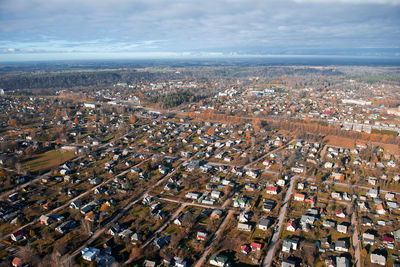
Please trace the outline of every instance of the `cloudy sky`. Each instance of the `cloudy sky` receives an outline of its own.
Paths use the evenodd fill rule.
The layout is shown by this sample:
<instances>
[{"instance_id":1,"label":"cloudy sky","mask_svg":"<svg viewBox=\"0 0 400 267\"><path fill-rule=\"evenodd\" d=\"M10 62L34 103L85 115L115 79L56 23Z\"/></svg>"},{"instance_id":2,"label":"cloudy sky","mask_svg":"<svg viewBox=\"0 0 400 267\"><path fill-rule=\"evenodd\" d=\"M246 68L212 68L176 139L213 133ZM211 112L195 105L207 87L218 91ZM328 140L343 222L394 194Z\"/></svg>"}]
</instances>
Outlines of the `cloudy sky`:
<instances>
[{"instance_id":1,"label":"cloudy sky","mask_svg":"<svg viewBox=\"0 0 400 267\"><path fill-rule=\"evenodd\" d=\"M170 57L209 57L247 55L305 54L392 55L400 56L400 0L157 0L0 0L0 61L31 59L123 58Z\"/></svg>"}]
</instances>

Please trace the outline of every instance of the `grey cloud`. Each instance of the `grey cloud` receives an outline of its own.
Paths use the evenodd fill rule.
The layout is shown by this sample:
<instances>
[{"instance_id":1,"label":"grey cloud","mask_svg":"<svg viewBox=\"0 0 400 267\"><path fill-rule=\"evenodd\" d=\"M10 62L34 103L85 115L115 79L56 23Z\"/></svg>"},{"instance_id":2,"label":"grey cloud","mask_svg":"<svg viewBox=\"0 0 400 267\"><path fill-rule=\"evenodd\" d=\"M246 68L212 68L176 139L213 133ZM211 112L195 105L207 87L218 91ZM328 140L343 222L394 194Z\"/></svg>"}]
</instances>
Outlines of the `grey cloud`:
<instances>
[{"instance_id":1,"label":"grey cloud","mask_svg":"<svg viewBox=\"0 0 400 267\"><path fill-rule=\"evenodd\" d=\"M277 48L353 48L361 46L372 47L400 47L400 0L275 0L271 1L255 0L223 0L193 1L177 0L173 1L149 0L138 1L124 0L2 0L0 4L0 40L6 40L4 44L0 43L0 49L32 49L36 51L72 51L94 52L109 51L122 52L127 51L136 52L147 51L170 52L217 52L224 51L232 53L240 51L271 51Z\"/></svg>"}]
</instances>

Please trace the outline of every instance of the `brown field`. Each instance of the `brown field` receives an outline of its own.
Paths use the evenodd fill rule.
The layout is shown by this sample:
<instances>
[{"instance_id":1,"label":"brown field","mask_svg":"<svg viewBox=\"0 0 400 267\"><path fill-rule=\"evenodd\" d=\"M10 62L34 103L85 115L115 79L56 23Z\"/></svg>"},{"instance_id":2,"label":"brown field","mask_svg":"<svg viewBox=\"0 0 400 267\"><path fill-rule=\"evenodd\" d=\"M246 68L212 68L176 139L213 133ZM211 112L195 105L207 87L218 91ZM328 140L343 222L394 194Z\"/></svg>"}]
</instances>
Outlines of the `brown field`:
<instances>
[{"instance_id":1,"label":"brown field","mask_svg":"<svg viewBox=\"0 0 400 267\"><path fill-rule=\"evenodd\" d=\"M355 145L355 140L350 138L335 136L328 136L324 138L323 142L326 142L327 145L338 147L353 149Z\"/></svg>"},{"instance_id":2,"label":"brown field","mask_svg":"<svg viewBox=\"0 0 400 267\"><path fill-rule=\"evenodd\" d=\"M22 166L23 168L27 169L32 172L47 170L48 170L61 164L69 160L75 156L74 152L68 151L57 150L53 150L48 152L33 156L32 159L29 160L23 163Z\"/></svg>"},{"instance_id":3,"label":"brown field","mask_svg":"<svg viewBox=\"0 0 400 267\"><path fill-rule=\"evenodd\" d=\"M383 147L386 153L393 155L400 155L399 146L395 144L386 144L378 143L374 142L374 145L378 145Z\"/></svg>"},{"instance_id":4,"label":"brown field","mask_svg":"<svg viewBox=\"0 0 400 267\"><path fill-rule=\"evenodd\" d=\"M355 143L359 141L359 142L367 144L372 144L376 146L380 146L384 149L386 153L393 155L400 155L400 153L399 146L395 144L386 144L378 142L370 142L363 140L355 140L351 138L335 136L326 136L323 141L327 144L331 146L346 148L347 148L351 149L355 147Z\"/></svg>"}]
</instances>

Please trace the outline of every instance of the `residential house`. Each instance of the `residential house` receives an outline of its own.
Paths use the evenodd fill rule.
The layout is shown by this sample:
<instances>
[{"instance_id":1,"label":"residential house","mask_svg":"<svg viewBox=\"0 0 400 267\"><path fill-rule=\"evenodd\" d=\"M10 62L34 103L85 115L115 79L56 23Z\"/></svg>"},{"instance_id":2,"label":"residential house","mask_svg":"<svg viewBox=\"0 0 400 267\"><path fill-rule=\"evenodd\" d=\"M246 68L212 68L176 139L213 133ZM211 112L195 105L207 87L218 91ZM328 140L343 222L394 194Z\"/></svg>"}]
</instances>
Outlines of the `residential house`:
<instances>
[{"instance_id":1,"label":"residential house","mask_svg":"<svg viewBox=\"0 0 400 267\"><path fill-rule=\"evenodd\" d=\"M400 229L399 229L395 231L394 230L393 234L396 241L396 242L400 242Z\"/></svg>"},{"instance_id":2,"label":"residential house","mask_svg":"<svg viewBox=\"0 0 400 267\"><path fill-rule=\"evenodd\" d=\"M342 197L340 192L332 192L331 195L332 199L341 200L342 200Z\"/></svg>"},{"instance_id":3,"label":"residential house","mask_svg":"<svg viewBox=\"0 0 400 267\"><path fill-rule=\"evenodd\" d=\"M243 231L250 231L252 230L252 226L250 224L242 223L238 223L238 230Z\"/></svg>"},{"instance_id":4,"label":"residential house","mask_svg":"<svg viewBox=\"0 0 400 267\"><path fill-rule=\"evenodd\" d=\"M177 259L176 258L174 267L186 267L187 265L186 261L185 261L182 259Z\"/></svg>"},{"instance_id":5,"label":"residential house","mask_svg":"<svg viewBox=\"0 0 400 267\"><path fill-rule=\"evenodd\" d=\"M276 195L278 192L278 187L276 186L268 186L266 190L266 193L269 194Z\"/></svg>"},{"instance_id":6,"label":"residential house","mask_svg":"<svg viewBox=\"0 0 400 267\"><path fill-rule=\"evenodd\" d=\"M252 242L250 245L250 246L253 251L256 250L261 250L262 246L262 244L256 242Z\"/></svg>"},{"instance_id":7,"label":"residential house","mask_svg":"<svg viewBox=\"0 0 400 267\"><path fill-rule=\"evenodd\" d=\"M14 257L11 264L12 264L13 267L20 267L24 266L24 263L21 258L17 257Z\"/></svg>"},{"instance_id":8,"label":"residential house","mask_svg":"<svg viewBox=\"0 0 400 267\"><path fill-rule=\"evenodd\" d=\"M258 177L258 172L253 170L250 170L246 172L246 176L247 175L254 179Z\"/></svg>"},{"instance_id":9,"label":"residential house","mask_svg":"<svg viewBox=\"0 0 400 267\"><path fill-rule=\"evenodd\" d=\"M305 186L304 183L299 182L297 185L297 189L299 190L303 190Z\"/></svg>"},{"instance_id":10,"label":"residential house","mask_svg":"<svg viewBox=\"0 0 400 267\"><path fill-rule=\"evenodd\" d=\"M268 229L271 223L269 219L267 218L260 218L259 221L258 228L265 231Z\"/></svg>"},{"instance_id":11,"label":"residential house","mask_svg":"<svg viewBox=\"0 0 400 267\"><path fill-rule=\"evenodd\" d=\"M153 243L158 249L162 249L165 245L169 244L171 237L172 236L166 236L164 237L159 237L155 239L154 239Z\"/></svg>"},{"instance_id":12,"label":"residential house","mask_svg":"<svg viewBox=\"0 0 400 267\"><path fill-rule=\"evenodd\" d=\"M56 228L54 229L58 232L62 234L64 234L68 232L70 230L76 227L77 226L77 222L76 222L72 220L69 220L65 222L60 225Z\"/></svg>"},{"instance_id":13,"label":"residential house","mask_svg":"<svg viewBox=\"0 0 400 267\"><path fill-rule=\"evenodd\" d=\"M288 238L287 238L283 241L282 246L282 251L285 252L290 253L292 249L293 251L297 250L298 244L298 239Z\"/></svg>"},{"instance_id":14,"label":"residential house","mask_svg":"<svg viewBox=\"0 0 400 267\"><path fill-rule=\"evenodd\" d=\"M377 253L373 252L374 253L371 253L370 257L371 263L372 263L384 266L386 265L386 259L384 255L381 255Z\"/></svg>"},{"instance_id":15,"label":"residential house","mask_svg":"<svg viewBox=\"0 0 400 267\"><path fill-rule=\"evenodd\" d=\"M373 221L368 217L364 216L362 217L361 217L360 221L362 226L372 226Z\"/></svg>"},{"instance_id":16,"label":"residential house","mask_svg":"<svg viewBox=\"0 0 400 267\"><path fill-rule=\"evenodd\" d=\"M292 260L286 259L284 261L283 259L281 266L284 267L296 267L296 262Z\"/></svg>"},{"instance_id":17,"label":"residential house","mask_svg":"<svg viewBox=\"0 0 400 267\"><path fill-rule=\"evenodd\" d=\"M240 197L238 196L234 199L233 204L234 207L247 208L251 207L251 202L249 198L245 197Z\"/></svg>"},{"instance_id":18,"label":"residential house","mask_svg":"<svg viewBox=\"0 0 400 267\"><path fill-rule=\"evenodd\" d=\"M73 209L79 210L82 205L82 203L81 199L76 199L78 200L74 200L73 203L72 201L69 207Z\"/></svg>"},{"instance_id":19,"label":"residential house","mask_svg":"<svg viewBox=\"0 0 400 267\"><path fill-rule=\"evenodd\" d=\"M197 200L200 196L201 194L194 192L189 192L184 196L187 198Z\"/></svg>"},{"instance_id":20,"label":"residential house","mask_svg":"<svg viewBox=\"0 0 400 267\"><path fill-rule=\"evenodd\" d=\"M293 173L297 173L300 174L304 172L304 168L298 167L292 167L291 170Z\"/></svg>"},{"instance_id":21,"label":"residential house","mask_svg":"<svg viewBox=\"0 0 400 267\"><path fill-rule=\"evenodd\" d=\"M321 241L321 246L326 247L330 247L330 242L328 237L323 237L322 239L321 237L320 243Z\"/></svg>"},{"instance_id":22,"label":"residential house","mask_svg":"<svg viewBox=\"0 0 400 267\"><path fill-rule=\"evenodd\" d=\"M269 199L264 199L263 202L264 202L263 205L263 209L264 211L268 211L268 212L272 211L275 206L275 200Z\"/></svg>"},{"instance_id":23,"label":"residential house","mask_svg":"<svg viewBox=\"0 0 400 267\"><path fill-rule=\"evenodd\" d=\"M316 217L309 215L302 215L301 218L300 223L302 224L306 224L313 225L316 219Z\"/></svg>"},{"instance_id":24,"label":"residential house","mask_svg":"<svg viewBox=\"0 0 400 267\"><path fill-rule=\"evenodd\" d=\"M113 236L117 235L117 234L122 230L120 225L119 223L115 223L108 231L108 235L109 234Z\"/></svg>"},{"instance_id":25,"label":"residential house","mask_svg":"<svg viewBox=\"0 0 400 267\"><path fill-rule=\"evenodd\" d=\"M142 241L143 239L143 235L139 233L133 233L131 237L131 242L134 244L136 244Z\"/></svg>"},{"instance_id":26,"label":"residential house","mask_svg":"<svg viewBox=\"0 0 400 267\"><path fill-rule=\"evenodd\" d=\"M86 247L81 251L83 259L89 261L94 261L99 254L100 254L100 250L96 248L90 247Z\"/></svg>"},{"instance_id":27,"label":"residential house","mask_svg":"<svg viewBox=\"0 0 400 267\"><path fill-rule=\"evenodd\" d=\"M337 231L341 233L346 234L347 232L347 226L343 224L338 224L337 227Z\"/></svg>"},{"instance_id":28,"label":"residential house","mask_svg":"<svg viewBox=\"0 0 400 267\"><path fill-rule=\"evenodd\" d=\"M334 171L331 175L334 180L344 180L344 178L343 174L335 172Z\"/></svg>"},{"instance_id":29,"label":"residential house","mask_svg":"<svg viewBox=\"0 0 400 267\"><path fill-rule=\"evenodd\" d=\"M133 233L133 231L129 229L126 229L122 231L123 232L118 233L118 236L123 239L126 238L130 238Z\"/></svg>"},{"instance_id":30,"label":"residential house","mask_svg":"<svg viewBox=\"0 0 400 267\"><path fill-rule=\"evenodd\" d=\"M376 189L370 188L368 192L367 191L367 196L371 197L372 198L377 198L378 196L378 190Z\"/></svg>"},{"instance_id":31,"label":"residential house","mask_svg":"<svg viewBox=\"0 0 400 267\"><path fill-rule=\"evenodd\" d=\"M316 197L315 196L313 197L308 197L305 199L305 203L310 204L311 206L315 205L316 201Z\"/></svg>"},{"instance_id":32,"label":"residential house","mask_svg":"<svg viewBox=\"0 0 400 267\"><path fill-rule=\"evenodd\" d=\"M221 197L222 193L219 191L212 191L211 194L211 198L218 199Z\"/></svg>"},{"instance_id":33,"label":"residential house","mask_svg":"<svg viewBox=\"0 0 400 267\"><path fill-rule=\"evenodd\" d=\"M245 254L246 255L251 252L251 247L247 244L245 244L241 246L241 253Z\"/></svg>"},{"instance_id":34,"label":"residential house","mask_svg":"<svg viewBox=\"0 0 400 267\"><path fill-rule=\"evenodd\" d=\"M180 213L180 215L174 220L174 224L179 225L177 226L182 226L183 221L184 213Z\"/></svg>"},{"instance_id":35,"label":"residential house","mask_svg":"<svg viewBox=\"0 0 400 267\"><path fill-rule=\"evenodd\" d=\"M203 241L206 240L207 236L208 238L208 233L204 232L197 232L197 240Z\"/></svg>"},{"instance_id":36,"label":"residential house","mask_svg":"<svg viewBox=\"0 0 400 267\"><path fill-rule=\"evenodd\" d=\"M338 257L340 256L336 257L336 267L350 267L350 263L348 259L345 257Z\"/></svg>"},{"instance_id":37,"label":"residential house","mask_svg":"<svg viewBox=\"0 0 400 267\"><path fill-rule=\"evenodd\" d=\"M296 231L297 227L296 223L292 220L288 222L286 228L287 231L294 232Z\"/></svg>"},{"instance_id":38,"label":"residential house","mask_svg":"<svg viewBox=\"0 0 400 267\"><path fill-rule=\"evenodd\" d=\"M329 220L325 220L323 223L323 226L329 228L333 228L337 225L336 224L334 221Z\"/></svg>"},{"instance_id":39,"label":"residential house","mask_svg":"<svg viewBox=\"0 0 400 267\"><path fill-rule=\"evenodd\" d=\"M296 193L294 195L294 199L295 201L299 201L303 202L305 198L305 195L304 194Z\"/></svg>"},{"instance_id":40,"label":"residential house","mask_svg":"<svg viewBox=\"0 0 400 267\"><path fill-rule=\"evenodd\" d=\"M346 215L342 209L336 212L336 216L340 218L345 218L346 216Z\"/></svg>"},{"instance_id":41,"label":"residential house","mask_svg":"<svg viewBox=\"0 0 400 267\"><path fill-rule=\"evenodd\" d=\"M41 215L40 218L40 223L47 226L53 223L54 221L52 217L44 215Z\"/></svg>"},{"instance_id":42,"label":"residential house","mask_svg":"<svg viewBox=\"0 0 400 267\"><path fill-rule=\"evenodd\" d=\"M248 212L243 212L245 211L241 212L239 215L239 219L238 217L239 222L245 223L249 221L251 219L252 215L252 213Z\"/></svg>"},{"instance_id":43,"label":"residential house","mask_svg":"<svg viewBox=\"0 0 400 267\"><path fill-rule=\"evenodd\" d=\"M394 244L394 240L393 236L385 234L384 236L383 234L382 241L386 244Z\"/></svg>"},{"instance_id":44,"label":"residential house","mask_svg":"<svg viewBox=\"0 0 400 267\"><path fill-rule=\"evenodd\" d=\"M146 259L143 264L144 267L156 267L157 265L156 261Z\"/></svg>"},{"instance_id":45,"label":"residential house","mask_svg":"<svg viewBox=\"0 0 400 267\"><path fill-rule=\"evenodd\" d=\"M368 245L367 244L371 245L371 246L375 244L375 240L374 242L375 236L373 234L367 233L363 233L362 238L363 236L363 241L364 245Z\"/></svg>"},{"instance_id":46,"label":"residential house","mask_svg":"<svg viewBox=\"0 0 400 267\"><path fill-rule=\"evenodd\" d=\"M286 182L284 181L286 180L280 179L277 181L277 185L281 186L281 187L285 186Z\"/></svg>"},{"instance_id":47,"label":"residential house","mask_svg":"<svg viewBox=\"0 0 400 267\"><path fill-rule=\"evenodd\" d=\"M222 213L222 210L216 209L214 210L213 210L210 216L211 219L220 219L222 215L223 211Z\"/></svg>"},{"instance_id":48,"label":"residential house","mask_svg":"<svg viewBox=\"0 0 400 267\"><path fill-rule=\"evenodd\" d=\"M335 243L335 250L341 252L348 252L349 247L346 241L344 240L337 240Z\"/></svg>"},{"instance_id":49,"label":"residential house","mask_svg":"<svg viewBox=\"0 0 400 267\"><path fill-rule=\"evenodd\" d=\"M325 168L329 169L333 168L333 166L334 164L330 162L325 162L324 167Z\"/></svg>"},{"instance_id":50,"label":"residential house","mask_svg":"<svg viewBox=\"0 0 400 267\"><path fill-rule=\"evenodd\" d=\"M374 186L377 184L377 178L375 177L369 177L368 179L368 183Z\"/></svg>"},{"instance_id":51,"label":"residential house","mask_svg":"<svg viewBox=\"0 0 400 267\"><path fill-rule=\"evenodd\" d=\"M377 205L376 212L381 215L385 215L386 211L383 206L384 205L381 204Z\"/></svg>"},{"instance_id":52,"label":"residential house","mask_svg":"<svg viewBox=\"0 0 400 267\"><path fill-rule=\"evenodd\" d=\"M224 255L221 255L216 254L212 255L209 262L210 264L211 265L219 267L229 267L230 265L228 261L228 257Z\"/></svg>"},{"instance_id":53,"label":"residential house","mask_svg":"<svg viewBox=\"0 0 400 267\"><path fill-rule=\"evenodd\" d=\"M11 239L15 242L17 242L21 240L27 239L29 235L28 234L26 231L22 230L20 230L13 232L11 235Z\"/></svg>"}]
</instances>

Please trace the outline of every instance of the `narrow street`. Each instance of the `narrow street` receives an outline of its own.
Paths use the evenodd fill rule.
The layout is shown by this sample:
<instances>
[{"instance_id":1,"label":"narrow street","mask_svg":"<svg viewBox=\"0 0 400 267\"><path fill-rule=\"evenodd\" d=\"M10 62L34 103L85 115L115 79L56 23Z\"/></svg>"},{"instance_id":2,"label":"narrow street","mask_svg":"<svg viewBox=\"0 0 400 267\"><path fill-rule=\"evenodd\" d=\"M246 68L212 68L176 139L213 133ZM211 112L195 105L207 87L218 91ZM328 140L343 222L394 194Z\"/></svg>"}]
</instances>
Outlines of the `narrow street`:
<instances>
[{"instance_id":1,"label":"narrow street","mask_svg":"<svg viewBox=\"0 0 400 267\"><path fill-rule=\"evenodd\" d=\"M102 234L112 225L119 220L121 216L129 210L132 206L136 204L149 194L151 190L159 185L163 182L164 182L177 172L179 168L179 167L193 159L194 156L190 158L179 164L175 169L175 170L167 174L157 182L151 186L127 206L123 209L116 212L118 213L111 221L101 228L96 230L92 236L86 241L77 249L73 252L67 256L65 261L67 261L75 257L80 253L82 249L88 246L93 242ZM140 163L141 165L144 161ZM122 172L121 174L118 175L122 175Z\"/></svg>"},{"instance_id":2,"label":"narrow street","mask_svg":"<svg viewBox=\"0 0 400 267\"><path fill-rule=\"evenodd\" d=\"M205 249L204 253L194 266L195 267L200 267L204 265L204 263L206 260L212 249L212 247L216 239L217 240L218 239L225 227L227 223L233 215L234 214L234 210L229 210L228 214L220 225L218 229L215 233L213 238Z\"/></svg>"},{"instance_id":3,"label":"narrow street","mask_svg":"<svg viewBox=\"0 0 400 267\"><path fill-rule=\"evenodd\" d=\"M268 248L266 256L265 255L263 266L266 267L270 267L275 253L277 241L278 241L284 220L286 215L288 203L292 194L295 181L297 177L298 176L294 176L291 180L289 187L286 192L284 203L281 208L279 213L278 220L278 228L274 233Z\"/></svg>"},{"instance_id":4,"label":"narrow street","mask_svg":"<svg viewBox=\"0 0 400 267\"><path fill-rule=\"evenodd\" d=\"M352 214L351 218L352 232L353 232L352 239L353 247L355 251L355 267L361 267L361 257L360 246L358 237L359 237L357 229L357 223L356 218L357 216L355 211L353 211Z\"/></svg>"}]
</instances>

